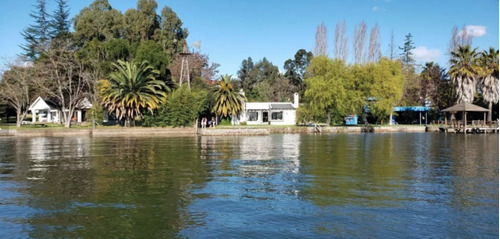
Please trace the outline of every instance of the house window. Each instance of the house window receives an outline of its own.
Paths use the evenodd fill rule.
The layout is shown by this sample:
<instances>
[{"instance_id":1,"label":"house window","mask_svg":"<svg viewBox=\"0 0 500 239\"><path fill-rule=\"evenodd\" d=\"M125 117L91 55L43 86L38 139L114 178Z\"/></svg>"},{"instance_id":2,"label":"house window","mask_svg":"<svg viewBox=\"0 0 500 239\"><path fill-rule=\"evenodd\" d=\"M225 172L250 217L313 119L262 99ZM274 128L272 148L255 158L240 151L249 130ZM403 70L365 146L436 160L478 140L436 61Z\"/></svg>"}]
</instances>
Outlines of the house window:
<instances>
[{"instance_id":1,"label":"house window","mask_svg":"<svg viewBox=\"0 0 500 239\"><path fill-rule=\"evenodd\" d=\"M272 120L283 120L283 112L281 111L277 112L272 112L271 117Z\"/></svg>"},{"instance_id":2,"label":"house window","mask_svg":"<svg viewBox=\"0 0 500 239\"><path fill-rule=\"evenodd\" d=\"M258 112L249 112L248 121L257 121L258 119Z\"/></svg>"}]
</instances>

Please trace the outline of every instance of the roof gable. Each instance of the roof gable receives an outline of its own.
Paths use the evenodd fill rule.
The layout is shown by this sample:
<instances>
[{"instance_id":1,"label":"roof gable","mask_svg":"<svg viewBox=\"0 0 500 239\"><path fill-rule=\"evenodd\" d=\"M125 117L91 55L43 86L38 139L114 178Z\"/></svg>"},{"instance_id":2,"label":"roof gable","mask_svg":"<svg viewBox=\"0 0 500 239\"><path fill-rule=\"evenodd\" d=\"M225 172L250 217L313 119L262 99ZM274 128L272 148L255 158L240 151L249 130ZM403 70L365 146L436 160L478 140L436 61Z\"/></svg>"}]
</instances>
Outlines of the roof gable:
<instances>
[{"instance_id":1,"label":"roof gable","mask_svg":"<svg viewBox=\"0 0 500 239\"><path fill-rule=\"evenodd\" d=\"M40 96L30 105L29 110L36 110L49 109L51 110L56 108L49 106Z\"/></svg>"}]
</instances>

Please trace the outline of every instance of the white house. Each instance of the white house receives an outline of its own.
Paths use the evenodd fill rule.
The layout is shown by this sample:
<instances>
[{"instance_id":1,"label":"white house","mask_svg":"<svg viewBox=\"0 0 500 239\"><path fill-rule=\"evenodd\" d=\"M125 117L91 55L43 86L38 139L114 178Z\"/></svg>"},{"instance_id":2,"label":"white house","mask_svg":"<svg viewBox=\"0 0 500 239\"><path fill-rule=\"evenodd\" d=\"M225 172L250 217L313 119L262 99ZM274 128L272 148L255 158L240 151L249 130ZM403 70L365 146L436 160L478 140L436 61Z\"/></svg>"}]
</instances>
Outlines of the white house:
<instances>
[{"instance_id":1,"label":"white house","mask_svg":"<svg viewBox=\"0 0 500 239\"><path fill-rule=\"evenodd\" d=\"M245 102L244 106L244 110L240 116L238 120L234 119L234 123L238 124L241 122L245 122L249 125L295 125L296 123L296 110L299 105L299 97L298 93L294 93L294 102Z\"/></svg>"},{"instance_id":2,"label":"white house","mask_svg":"<svg viewBox=\"0 0 500 239\"><path fill-rule=\"evenodd\" d=\"M59 110L55 104L51 102L40 97L38 97L30 106L28 110L32 112L32 122L34 123L38 122L42 123L61 123L63 120L62 112ZM83 122L85 112L93 106L86 97L84 99L80 101L78 105L72 118L77 122Z\"/></svg>"}]
</instances>

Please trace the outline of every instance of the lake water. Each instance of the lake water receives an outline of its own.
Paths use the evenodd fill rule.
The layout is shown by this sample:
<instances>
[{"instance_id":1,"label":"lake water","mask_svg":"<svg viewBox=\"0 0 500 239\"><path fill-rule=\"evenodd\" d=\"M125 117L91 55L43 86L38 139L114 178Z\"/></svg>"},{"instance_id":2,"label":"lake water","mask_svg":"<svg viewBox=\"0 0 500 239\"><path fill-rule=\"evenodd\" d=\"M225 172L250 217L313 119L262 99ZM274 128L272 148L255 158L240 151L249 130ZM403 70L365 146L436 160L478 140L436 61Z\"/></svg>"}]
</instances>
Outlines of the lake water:
<instances>
[{"instance_id":1,"label":"lake water","mask_svg":"<svg viewBox=\"0 0 500 239\"><path fill-rule=\"evenodd\" d=\"M438 133L393 133L389 134L279 134L267 136L223 137L133 137L129 138L81 137L38 138L0 137L0 234L2 238L110 238L388 238L499 238L499 187L499 135L461 135Z\"/></svg>"}]
</instances>

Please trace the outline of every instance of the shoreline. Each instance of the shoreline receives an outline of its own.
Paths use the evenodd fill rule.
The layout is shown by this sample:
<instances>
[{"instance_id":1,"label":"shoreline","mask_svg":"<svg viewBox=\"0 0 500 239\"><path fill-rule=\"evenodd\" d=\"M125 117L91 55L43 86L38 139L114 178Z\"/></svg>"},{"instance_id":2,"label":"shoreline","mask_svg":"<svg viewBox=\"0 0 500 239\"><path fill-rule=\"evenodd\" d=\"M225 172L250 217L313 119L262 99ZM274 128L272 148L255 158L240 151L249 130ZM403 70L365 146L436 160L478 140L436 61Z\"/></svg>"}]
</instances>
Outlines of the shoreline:
<instances>
[{"instance_id":1,"label":"shoreline","mask_svg":"<svg viewBox=\"0 0 500 239\"><path fill-rule=\"evenodd\" d=\"M358 126L339 126L321 127L317 128L313 127L291 126L287 127L257 126L220 126L216 128L196 128L192 127L184 128L144 128L140 127L132 128L121 128L73 129L44 129L23 129L19 130L15 128L0 129L0 137L56 137L79 136L102 136L106 137L113 136L184 136L240 136L263 135L277 134L298 133L342 134L343 133L391 133L395 132L412 133L435 132L439 131L439 126L372 126L367 128Z\"/></svg>"}]
</instances>

